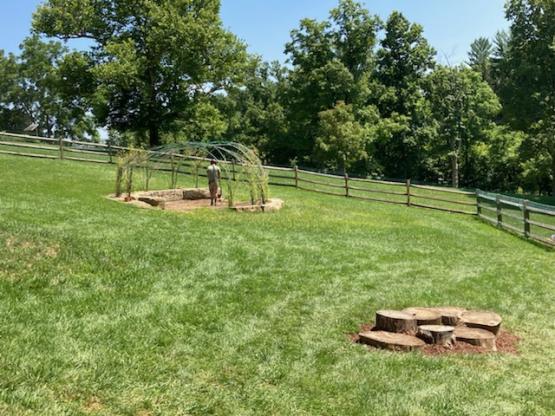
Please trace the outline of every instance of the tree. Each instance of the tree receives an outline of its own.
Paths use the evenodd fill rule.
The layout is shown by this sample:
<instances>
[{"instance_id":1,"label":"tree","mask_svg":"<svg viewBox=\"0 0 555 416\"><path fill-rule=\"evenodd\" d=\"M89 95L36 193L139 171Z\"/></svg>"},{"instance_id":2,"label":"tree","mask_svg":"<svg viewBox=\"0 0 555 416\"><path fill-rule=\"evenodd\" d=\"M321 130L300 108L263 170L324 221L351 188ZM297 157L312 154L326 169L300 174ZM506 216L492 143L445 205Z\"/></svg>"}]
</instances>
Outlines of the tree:
<instances>
[{"instance_id":1,"label":"tree","mask_svg":"<svg viewBox=\"0 0 555 416\"><path fill-rule=\"evenodd\" d=\"M220 141L227 128L227 124L219 110L210 102L205 99L189 107L189 111L184 120L177 120L171 133L166 133L164 142L197 142Z\"/></svg>"},{"instance_id":2,"label":"tree","mask_svg":"<svg viewBox=\"0 0 555 416\"><path fill-rule=\"evenodd\" d=\"M342 168L345 173L354 163L368 159L368 155L366 151L369 139L368 134L368 130L358 122L353 111L353 106L345 104L344 102L338 102L336 106L332 109L324 111L319 114L320 120L318 134L316 141L315 154L322 164L331 169L336 171Z\"/></svg>"},{"instance_id":3,"label":"tree","mask_svg":"<svg viewBox=\"0 0 555 416\"><path fill-rule=\"evenodd\" d=\"M506 14L511 23L511 34L508 43L508 52L504 64L510 69L506 71L506 84L502 97L506 115L513 128L528 132L529 143L524 143L525 147L533 150L530 155L541 156L544 171L543 178L538 178L539 183L551 182L551 192L555 196L555 50L554 46L555 32L555 3L551 0L510 0L507 4Z\"/></svg>"},{"instance_id":4,"label":"tree","mask_svg":"<svg viewBox=\"0 0 555 416\"><path fill-rule=\"evenodd\" d=\"M480 37L471 44L468 56L468 65L483 76L481 77L491 85L491 58L494 51L494 47L488 38Z\"/></svg>"},{"instance_id":5,"label":"tree","mask_svg":"<svg viewBox=\"0 0 555 416\"><path fill-rule=\"evenodd\" d=\"M34 27L38 32L63 39L81 38L90 39L96 44L88 54L94 63L93 71L98 83L98 89L95 95L95 113L106 126L123 131L128 130L148 135L151 147L160 144L161 134L176 128L175 121L186 118L195 102L222 90L240 77L245 59L245 47L236 37L224 29L219 16L220 0L144 0L133 2L126 0L49 0L39 7L34 17Z\"/></svg>"},{"instance_id":6,"label":"tree","mask_svg":"<svg viewBox=\"0 0 555 416\"><path fill-rule=\"evenodd\" d=\"M39 132L47 137L52 137L56 128L56 121L59 116L63 106L57 90L59 82L59 75L57 69L58 62L67 51L59 42L42 42L39 37L35 35L26 39L21 46L21 54L19 58L19 80L15 105L21 108L29 118L39 125Z\"/></svg>"},{"instance_id":7,"label":"tree","mask_svg":"<svg viewBox=\"0 0 555 416\"><path fill-rule=\"evenodd\" d=\"M81 54L71 54L58 42L43 42L37 34L26 39L20 46L21 52L19 56L11 56L0 64L3 73L0 89L5 92L0 94L5 117L3 124L6 129L20 131L33 122L37 125L37 133L47 137L53 136L79 139L95 137L97 133L95 122L90 113L90 106L86 99L91 90L85 91L81 86L88 83L87 63L80 60Z\"/></svg>"},{"instance_id":8,"label":"tree","mask_svg":"<svg viewBox=\"0 0 555 416\"><path fill-rule=\"evenodd\" d=\"M336 58L340 60L353 76L356 83L373 69L373 50L376 44L377 38L377 32L380 26L380 22L378 18L370 15L369 11L360 4L352 0L340 0L338 7L331 10L330 15L332 27L331 35L333 42Z\"/></svg>"},{"instance_id":9,"label":"tree","mask_svg":"<svg viewBox=\"0 0 555 416\"><path fill-rule=\"evenodd\" d=\"M522 144L526 138L524 133L511 130L508 126L503 126L497 125L486 131L486 136L484 141L479 141L472 144L469 150L470 154L469 159L474 167L473 172L473 177L466 179L474 186L483 189L514 192L518 191L523 175L523 167L521 161Z\"/></svg>"},{"instance_id":10,"label":"tree","mask_svg":"<svg viewBox=\"0 0 555 416\"><path fill-rule=\"evenodd\" d=\"M4 51L0 49L0 130L11 131L16 131L24 129L30 123L29 119L18 107L14 106L14 97L18 84L18 66L16 56L12 54L5 55Z\"/></svg>"},{"instance_id":11,"label":"tree","mask_svg":"<svg viewBox=\"0 0 555 416\"><path fill-rule=\"evenodd\" d=\"M293 150L291 156L307 162L314 162L318 157L314 154L316 137L319 131L320 113L333 108L340 101L357 106L365 106L369 95L368 78L373 66L373 49L375 45L379 19L373 16L359 3L349 0L341 0L336 8L330 12L330 18L323 23L308 19L301 21L300 28L291 32L292 40L285 46L293 68L290 73L284 103L290 123L289 135Z\"/></svg>"},{"instance_id":12,"label":"tree","mask_svg":"<svg viewBox=\"0 0 555 416\"><path fill-rule=\"evenodd\" d=\"M494 127L494 118L501 109L498 98L489 86L478 73L468 68L459 68L439 67L430 76L427 83L427 93L438 134L434 149L435 154L439 156L438 161L442 164L443 154L448 156L453 187L460 187L461 165L465 185L470 185L472 166L470 149L476 142L486 142L488 131Z\"/></svg>"},{"instance_id":13,"label":"tree","mask_svg":"<svg viewBox=\"0 0 555 416\"><path fill-rule=\"evenodd\" d=\"M214 102L226 120L228 127L224 135L227 140L257 147L260 156L268 162L286 164L293 156L287 139L288 129L288 124L283 103L287 80L286 76L287 70L277 62L270 63L262 62L258 56L252 56L249 61L249 65L242 84L233 86L229 89L227 95L220 95L214 98Z\"/></svg>"},{"instance_id":14,"label":"tree","mask_svg":"<svg viewBox=\"0 0 555 416\"><path fill-rule=\"evenodd\" d=\"M379 83L378 106L382 117L391 121L382 123L382 135L377 144L378 157L388 177L410 177L418 174L418 168L421 164L422 150L430 139L428 126L427 105L423 97L422 88L426 75L435 65L434 58L435 52L423 35L423 29L420 25L412 24L400 12L393 12L385 25L385 36L377 53L376 79ZM391 131L386 130L389 125Z\"/></svg>"}]
</instances>

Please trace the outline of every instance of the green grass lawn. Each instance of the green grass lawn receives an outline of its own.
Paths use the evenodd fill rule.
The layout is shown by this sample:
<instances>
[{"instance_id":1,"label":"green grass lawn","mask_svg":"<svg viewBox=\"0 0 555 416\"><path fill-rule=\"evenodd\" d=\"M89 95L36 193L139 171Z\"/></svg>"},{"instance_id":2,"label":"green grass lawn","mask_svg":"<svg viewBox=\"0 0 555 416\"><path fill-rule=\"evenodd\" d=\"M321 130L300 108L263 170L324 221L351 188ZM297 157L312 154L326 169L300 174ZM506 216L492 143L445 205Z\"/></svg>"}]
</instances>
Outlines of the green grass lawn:
<instances>
[{"instance_id":1,"label":"green grass lawn","mask_svg":"<svg viewBox=\"0 0 555 416\"><path fill-rule=\"evenodd\" d=\"M100 165L0 156L0 415L432 415L555 415L555 253L482 223L473 217L313 194L290 188L272 188L272 196L285 198L287 207L279 213L262 215L206 210L183 214L133 208L104 198L113 190L114 167ZM396 354L353 345L346 335L372 319L377 309L446 305L495 310L505 318L504 327L522 337L520 356L496 355L428 357L420 353ZM159 177L157 187L168 183Z\"/></svg>"}]
</instances>

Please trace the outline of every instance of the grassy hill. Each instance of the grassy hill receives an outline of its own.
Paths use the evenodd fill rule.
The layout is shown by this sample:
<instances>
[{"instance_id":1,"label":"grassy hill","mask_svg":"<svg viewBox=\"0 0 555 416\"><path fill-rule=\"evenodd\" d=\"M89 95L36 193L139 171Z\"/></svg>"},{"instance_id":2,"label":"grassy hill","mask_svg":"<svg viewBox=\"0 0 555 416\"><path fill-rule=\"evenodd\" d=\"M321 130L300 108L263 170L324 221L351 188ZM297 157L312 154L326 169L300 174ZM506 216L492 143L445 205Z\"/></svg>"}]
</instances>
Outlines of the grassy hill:
<instances>
[{"instance_id":1,"label":"grassy hill","mask_svg":"<svg viewBox=\"0 0 555 416\"><path fill-rule=\"evenodd\" d=\"M180 214L137 209L106 200L113 187L114 168L66 162L0 156L0 415L193 415L266 414L286 415L551 415L555 413L555 302L555 254L469 217L323 196L286 188L272 188L273 195L285 199L288 207L278 214L255 215L208 211ZM347 335L373 319L376 309L451 305L497 310L505 319L505 327L522 337L519 355L455 355L439 357L371 351L350 342ZM167 184L159 177L159 188Z\"/></svg>"}]
</instances>

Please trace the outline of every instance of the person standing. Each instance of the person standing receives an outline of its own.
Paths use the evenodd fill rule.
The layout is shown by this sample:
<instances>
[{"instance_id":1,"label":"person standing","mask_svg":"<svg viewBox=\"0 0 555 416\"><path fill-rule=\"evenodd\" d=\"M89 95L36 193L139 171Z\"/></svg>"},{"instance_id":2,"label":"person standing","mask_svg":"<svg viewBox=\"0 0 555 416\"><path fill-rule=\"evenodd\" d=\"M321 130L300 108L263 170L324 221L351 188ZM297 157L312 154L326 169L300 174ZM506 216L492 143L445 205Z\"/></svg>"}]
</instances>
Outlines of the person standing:
<instances>
[{"instance_id":1,"label":"person standing","mask_svg":"<svg viewBox=\"0 0 555 416\"><path fill-rule=\"evenodd\" d=\"M210 196L211 202L211 206L216 206L219 196L220 185L221 175L221 170L217 165L217 161L213 159L210 165L207 170L207 174L209 186Z\"/></svg>"}]
</instances>

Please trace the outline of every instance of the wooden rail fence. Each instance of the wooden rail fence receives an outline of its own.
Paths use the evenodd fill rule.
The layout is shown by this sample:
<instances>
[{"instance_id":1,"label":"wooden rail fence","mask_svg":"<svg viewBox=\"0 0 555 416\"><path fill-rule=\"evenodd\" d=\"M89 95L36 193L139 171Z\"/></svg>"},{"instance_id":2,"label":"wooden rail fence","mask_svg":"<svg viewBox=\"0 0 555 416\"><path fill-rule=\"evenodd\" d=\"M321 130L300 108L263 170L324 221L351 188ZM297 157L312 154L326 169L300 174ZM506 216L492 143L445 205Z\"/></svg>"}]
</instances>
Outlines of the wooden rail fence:
<instances>
[{"instance_id":1,"label":"wooden rail fence","mask_svg":"<svg viewBox=\"0 0 555 416\"><path fill-rule=\"evenodd\" d=\"M523 235L528 238L552 245L552 240L534 233L533 229L537 227L555 232L555 225L546 224L531 217L530 213L554 216L554 212L547 207L538 207L526 201L521 203L498 197L479 191L467 191L437 186L426 186L413 183L410 179L405 182L387 181L352 177L347 174L342 176L302 170L297 167L288 168L271 166L263 166L268 173L270 185L294 187L300 190L373 202L377 202L443 211L457 214L476 215L500 227ZM105 164L115 164L117 153L131 150L130 148L106 144L39 137L34 136L0 132L0 154ZM151 159L154 163L148 169L175 174L187 174L196 177L206 177L205 171L198 166L207 160L200 158L178 154L174 155L178 162L157 158L155 153ZM517 216L513 213L503 210L503 206L509 206L523 210L518 219L524 223L518 228L503 219ZM487 201L497 204L493 208L482 202ZM484 212L495 213L494 218L486 216ZM241 167L233 164L233 173Z\"/></svg>"},{"instance_id":2,"label":"wooden rail fence","mask_svg":"<svg viewBox=\"0 0 555 416\"><path fill-rule=\"evenodd\" d=\"M494 194L478 190L477 193L477 210L479 218L484 220L499 228L512 232L532 240L555 247L555 207L536 203L526 200L509 197L504 195ZM538 220L542 217L542 221Z\"/></svg>"}]
</instances>

